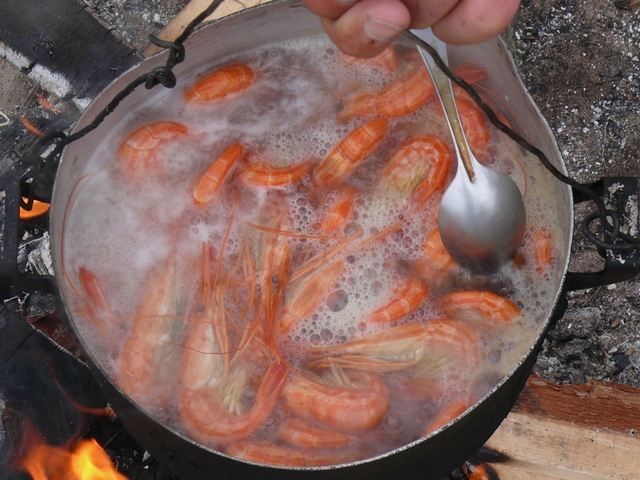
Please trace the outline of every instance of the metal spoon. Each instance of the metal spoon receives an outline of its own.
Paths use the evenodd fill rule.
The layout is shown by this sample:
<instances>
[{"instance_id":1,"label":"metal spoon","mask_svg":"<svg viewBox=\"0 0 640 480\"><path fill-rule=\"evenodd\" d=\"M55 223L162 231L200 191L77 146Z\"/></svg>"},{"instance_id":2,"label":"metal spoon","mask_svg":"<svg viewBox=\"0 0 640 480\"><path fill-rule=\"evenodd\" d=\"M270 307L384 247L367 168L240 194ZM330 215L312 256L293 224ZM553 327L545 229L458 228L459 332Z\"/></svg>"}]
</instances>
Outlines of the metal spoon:
<instances>
[{"instance_id":1,"label":"metal spoon","mask_svg":"<svg viewBox=\"0 0 640 480\"><path fill-rule=\"evenodd\" d=\"M448 128L453 138L458 165L456 175L444 194L439 207L438 222L442 241L449 254L462 266L476 273L486 274L495 272L516 253L524 234L526 214L522 195L516 184L506 175L482 165L476 159L470 149L462 127L449 78L439 69L430 55L423 48L417 47L433 80L439 98L444 110ZM446 45L434 36L431 29L410 31L415 35L434 47L446 64L447 60Z\"/></svg>"}]
</instances>

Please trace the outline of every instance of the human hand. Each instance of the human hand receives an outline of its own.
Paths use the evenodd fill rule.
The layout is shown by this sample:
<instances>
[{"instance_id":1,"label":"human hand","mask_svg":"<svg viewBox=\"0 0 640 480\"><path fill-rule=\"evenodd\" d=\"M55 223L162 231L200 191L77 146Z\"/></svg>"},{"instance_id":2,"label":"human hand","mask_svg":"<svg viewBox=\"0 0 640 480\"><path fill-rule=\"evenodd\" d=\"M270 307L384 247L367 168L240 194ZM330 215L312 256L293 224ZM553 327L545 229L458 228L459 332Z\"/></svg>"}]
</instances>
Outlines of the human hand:
<instances>
[{"instance_id":1,"label":"human hand","mask_svg":"<svg viewBox=\"0 0 640 480\"><path fill-rule=\"evenodd\" d=\"M508 26L519 6L521 0L303 0L304 4L314 13L319 16L326 32L330 38L341 50L350 55L361 57L372 57L384 50L398 35L408 28L426 28L431 26L435 35L445 42L456 45L482 42L497 35Z\"/></svg>"}]
</instances>

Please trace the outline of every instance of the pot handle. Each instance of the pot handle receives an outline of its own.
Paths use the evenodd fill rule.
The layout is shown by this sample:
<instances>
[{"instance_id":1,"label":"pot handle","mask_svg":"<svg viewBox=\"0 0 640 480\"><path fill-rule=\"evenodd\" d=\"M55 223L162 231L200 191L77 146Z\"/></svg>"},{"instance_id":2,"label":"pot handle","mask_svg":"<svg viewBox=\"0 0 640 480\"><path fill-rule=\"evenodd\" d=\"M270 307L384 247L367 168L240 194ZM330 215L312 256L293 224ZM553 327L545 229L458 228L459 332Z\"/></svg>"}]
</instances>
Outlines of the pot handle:
<instances>
[{"instance_id":1,"label":"pot handle","mask_svg":"<svg viewBox=\"0 0 640 480\"><path fill-rule=\"evenodd\" d=\"M605 266L600 272L569 272L566 277L564 291L572 291L608 285L628 280L635 277L640 271L640 245L636 248L623 249L615 251L598 247L598 252L605 260ZM620 230L637 238L639 230L639 205L638 201L639 179L635 177L603 177L591 186L603 199L607 208L615 211L618 215ZM589 199L574 190L575 203L580 203Z\"/></svg>"},{"instance_id":2,"label":"pot handle","mask_svg":"<svg viewBox=\"0 0 640 480\"><path fill-rule=\"evenodd\" d=\"M19 271L18 256L21 229L20 210L21 193L20 182L21 178L16 168L12 168L7 174L0 176L0 229L0 294L4 297L14 295L19 291L40 291L48 293L55 293L55 281L53 275L42 275Z\"/></svg>"}]
</instances>

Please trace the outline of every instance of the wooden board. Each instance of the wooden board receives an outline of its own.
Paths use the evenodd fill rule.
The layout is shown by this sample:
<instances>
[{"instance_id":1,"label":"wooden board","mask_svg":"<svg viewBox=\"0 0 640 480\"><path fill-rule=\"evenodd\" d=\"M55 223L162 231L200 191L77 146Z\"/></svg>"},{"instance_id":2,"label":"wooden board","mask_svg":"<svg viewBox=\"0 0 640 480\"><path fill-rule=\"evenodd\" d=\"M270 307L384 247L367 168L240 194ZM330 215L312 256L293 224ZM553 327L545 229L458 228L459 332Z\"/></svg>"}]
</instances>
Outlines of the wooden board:
<instances>
[{"instance_id":1,"label":"wooden board","mask_svg":"<svg viewBox=\"0 0 640 480\"><path fill-rule=\"evenodd\" d=\"M192 0L157 36L164 40L172 40L178 37L188 24L211 4L211 0ZM226 0L217 8L215 12L206 19L205 23L227 16L247 8L268 3L272 0ZM145 57L160 50L156 45L150 45L144 52Z\"/></svg>"},{"instance_id":2,"label":"wooden board","mask_svg":"<svg viewBox=\"0 0 640 480\"><path fill-rule=\"evenodd\" d=\"M514 409L487 443L486 447L505 455L509 460L491 465L501 480L556 479L576 480L589 479L640 479L640 443L640 390L612 383L593 381L585 385L560 385L532 376L529 380Z\"/></svg>"}]
</instances>

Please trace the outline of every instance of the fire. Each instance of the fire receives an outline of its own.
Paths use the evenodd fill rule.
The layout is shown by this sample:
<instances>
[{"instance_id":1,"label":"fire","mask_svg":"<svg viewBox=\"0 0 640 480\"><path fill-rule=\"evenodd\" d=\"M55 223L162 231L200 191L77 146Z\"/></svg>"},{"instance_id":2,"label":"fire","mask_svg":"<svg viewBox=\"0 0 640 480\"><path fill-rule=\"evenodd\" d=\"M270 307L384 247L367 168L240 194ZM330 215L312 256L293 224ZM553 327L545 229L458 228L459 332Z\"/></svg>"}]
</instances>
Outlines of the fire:
<instances>
[{"instance_id":1,"label":"fire","mask_svg":"<svg viewBox=\"0 0 640 480\"><path fill-rule=\"evenodd\" d=\"M21 465L22 469L30 474L34 480L127 480L127 478L115 469L111 460L107 454L94 439L78 441L71 449L47 445L39 441L30 450L22 460Z\"/></svg>"}]
</instances>

